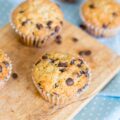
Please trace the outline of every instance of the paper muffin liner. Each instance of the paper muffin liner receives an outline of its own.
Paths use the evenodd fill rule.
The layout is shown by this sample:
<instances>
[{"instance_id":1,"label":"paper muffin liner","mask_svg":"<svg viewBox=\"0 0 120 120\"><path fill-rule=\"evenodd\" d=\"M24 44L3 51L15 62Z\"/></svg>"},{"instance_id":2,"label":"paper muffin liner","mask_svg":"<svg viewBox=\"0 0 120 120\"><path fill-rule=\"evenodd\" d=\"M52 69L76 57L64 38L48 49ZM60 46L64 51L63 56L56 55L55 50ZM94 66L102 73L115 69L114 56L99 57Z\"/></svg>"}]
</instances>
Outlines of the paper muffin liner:
<instances>
[{"instance_id":1,"label":"paper muffin liner","mask_svg":"<svg viewBox=\"0 0 120 120\"><path fill-rule=\"evenodd\" d=\"M21 43L23 43L25 45L35 47L40 47L44 46L46 42L51 40L52 43L52 39L59 34L60 34L61 30L61 28L59 32L60 33L55 33L52 35L48 35L43 39L39 38L41 37L36 37L32 35L26 35L20 31L19 30L13 22L12 17L13 13L16 8L17 7L13 8L9 17L10 21L10 24L13 29L15 32L20 38ZM25 2L25 1L26 0L22 1ZM44 41L44 43L41 42Z\"/></svg>"},{"instance_id":2,"label":"paper muffin liner","mask_svg":"<svg viewBox=\"0 0 120 120\"><path fill-rule=\"evenodd\" d=\"M48 93L41 88L40 87L35 80L32 74L32 79L33 83L39 92L42 97L47 101L53 105L56 105L58 109L70 104L71 103L78 101L80 101L84 100L89 97L92 95L90 95L82 97L81 96L83 93L89 90L89 88L91 81L91 73L90 68L89 71L89 78L88 83L83 86L83 88L81 88L81 92L77 93L73 96L67 97L54 95L50 95L50 93ZM89 67L86 62L84 60L84 65L85 63L87 67L88 66L88 69ZM36 64L34 64L33 69L35 65ZM32 72L33 74L33 70L32 68Z\"/></svg>"},{"instance_id":3,"label":"paper muffin liner","mask_svg":"<svg viewBox=\"0 0 120 120\"><path fill-rule=\"evenodd\" d=\"M111 29L107 28L103 29L105 28L99 28L88 22L85 18L82 12L82 8L84 4L87 0L84 1L83 0L80 6L80 16L83 23L87 28L87 31L91 34L97 37L110 37L115 35L119 33L120 33L120 27L115 28Z\"/></svg>"},{"instance_id":4,"label":"paper muffin liner","mask_svg":"<svg viewBox=\"0 0 120 120\"><path fill-rule=\"evenodd\" d=\"M44 43L43 44L41 43L42 41L38 36L37 38L33 36L29 36L25 35L18 30L12 21L11 20L10 24L16 33L16 34L20 36L20 39L21 43L25 44L24 45L36 47L42 47L47 41L50 37L49 36L44 39Z\"/></svg>"},{"instance_id":5,"label":"paper muffin liner","mask_svg":"<svg viewBox=\"0 0 120 120\"><path fill-rule=\"evenodd\" d=\"M73 96L66 98L68 97L62 97L55 95L51 95L39 87L39 86L35 81L33 77L32 76L33 82L34 84L37 89L42 97L43 98L47 101L53 105L59 106L58 107L58 108L62 107L73 102L81 100L83 100L87 97L81 97L83 98L79 97L88 89L89 85L90 84L85 85L83 89L82 87L81 93L77 94L76 94Z\"/></svg>"},{"instance_id":6,"label":"paper muffin liner","mask_svg":"<svg viewBox=\"0 0 120 120\"><path fill-rule=\"evenodd\" d=\"M9 72L5 79L1 80L0 81L0 89L4 87L4 86L10 78L11 77L12 69L12 64L10 59L7 54L3 52L7 61L9 62L9 68L8 66ZM1 51L1 50L0 49L0 51Z\"/></svg>"}]
</instances>

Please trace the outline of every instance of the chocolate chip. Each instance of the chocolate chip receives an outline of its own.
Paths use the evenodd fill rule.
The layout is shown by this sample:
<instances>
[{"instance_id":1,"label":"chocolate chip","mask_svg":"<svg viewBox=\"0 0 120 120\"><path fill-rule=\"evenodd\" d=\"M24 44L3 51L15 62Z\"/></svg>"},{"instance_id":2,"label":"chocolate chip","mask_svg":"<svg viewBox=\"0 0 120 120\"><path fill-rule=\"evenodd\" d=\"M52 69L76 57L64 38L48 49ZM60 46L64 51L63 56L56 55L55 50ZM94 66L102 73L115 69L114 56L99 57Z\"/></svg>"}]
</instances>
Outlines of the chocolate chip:
<instances>
[{"instance_id":1,"label":"chocolate chip","mask_svg":"<svg viewBox=\"0 0 120 120\"><path fill-rule=\"evenodd\" d=\"M80 71L81 76L82 75L85 74L85 71Z\"/></svg>"},{"instance_id":2,"label":"chocolate chip","mask_svg":"<svg viewBox=\"0 0 120 120\"><path fill-rule=\"evenodd\" d=\"M6 61L1 62L7 66L5 67L9 67L9 63Z\"/></svg>"},{"instance_id":3,"label":"chocolate chip","mask_svg":"<svg viewBox=\"0 0 120 120\"><path fill-rule=\"evenodd\" d=\"M57 37L56 35L55 41L57 44L61 44L62 42L62 38L59 34Z\"/></svg>"},{"instance_id":4,"label":"chocolate chip","mask_svg":"<svg viewBox=\"0 0 120 120\"><path fill-rule=\"evenodd\" d=\"M113 12L112 14L115 18L118 14L116 12Z\"/></svg>"},{"instance_id":5,"label":"chocolate chip","mask_svg":"<svg viewBox=\"0 0 120 120\"><path fill-rule=\"evenodd\" d=\"M56 88L59 86L56 82L54 86Z\"/></svg>"},{"instance_id":6,"label":"chocolate chip","mask_svg":"<svg viewBox=\"0 0 120 120\"><path fill-rule=\"evenodd\" d=\"M62 0L63 2L74 3L77 1L75 0Z\"/></svg>"},{"instance_id":7,"label":"chocolate chip","mask_svg":"<svg viewBox=\"0 0 120 120\"><path fill-rule=\"evenodd\" d=\"M41 86L41 83L38 83L39 86Z\"/></svg>"},{"instance_id":8,"label":"chocolate chip","mask_svg":"<svg viewBox=\"0 0 120 120\"><path fill-rule=\"evenodd\" d=\"M94 4L91 4L90 3L89 8L94 9L95 8Z\"/></svg>"},{"instance_id":9,"label":"chocolate chip","mask_svg":"<svg viewBox=\"0 0 120 120\"><path fill-rule=\"evenodd\" d=\"M67 63L65 62L66 63L59 62L58 67L67 67Z\"/></svg>"},{"instance_id":10,"label":"chocolate chip","mask_svg":"<svg viewBox=\"0 0 120 120\"><path fill-rule=\"evenodd\" d=\"M82 56L84 55L84 51L79 51L79 53L78 54Z\"/></svg>"},{"instance_id":11,"label":"chocolate chip","mask_svg":"<svg viewBox=\"0 0 120 120\"><path fill-rule=\"evenodd\" d=\"M48 21L47 24L48 28L51 29L52 21Z\"/></svg>"},{"instance_id":12,"label":"chocolate chip","mask_svg":"<svg viewBox=\"0 0 120 120\"><path fill-rule=\"evenodd\" d=\"M60 30L60 27L58 26L55 27L55 31L57 34Z\"/></svg>"},{"instance_id":13,"label":"chocolate chip","mask_svg":"<svg viewBox=\"0 0 120 120\"><path fill-rule=\"evenodd\" d=\"M92 54L93 53L89 50L82 50L84 51L79 51L79 53L78 54L82 56L84 55L88 56Z\"/></svg>"},{"instance_id":14,"label":"chocolate chip","mask_svg":"<svg viewBox=\"0 0 120 120\"><path fill-rule=\"evenodd\" d=\"M77 77L79 77L83 74L80 73L76 73Z\"/></svg>"},{"instance_id":15,"label":"chocolate chip","mask_svg":"<svg viewBox=\"0 0 120 120\"><path fill-rule=\"evenodd\" d=\"M60 24L63 25L63 21L60 21Z\"/></svg>"},{"instance_id":16,"label":"chocolate chip","mask_svg":"<svg viewBox=\"0 0 120 120\"><path fill-rule=\"evenodd\" d=\"M49 27L52 23L52 21L48 21L47 24Z\"/></svg>"},{"instance_id":17,"label":"chocolate chip","mask_svg":"<svg viewBox=\"0 0 120 120\"><path fill-rule=\"evenodd\" d=\"M38 60L35 64L36 65L38 65L41 61L42 60Z\"/></svg>"},{"instance_id":18,"label":"chocolate chip","mask_svg":"<svg viewBox=\"0 0 120 120\"><path fill-rule=\"evenodd\" d=\"M44 40L42 40L41 43L42 45L44 42Z\"/></svg>"},{"instance_id":19,"label":"chocolate chip","mask_svg":"<svg viewBox=\"0 0 120 120\"><path fill-rule=\"evenodd\" d=\"M86 50L85 53L86 57L87 56L91 55L92 52L90 50Z\"/></svg>"},{"instance_id":20,"label":"chocolate chip","mask_svg":"<svg viewBox=\"0 0 120 120\"><path fill-rule=\"evenodd\" d=\"M84 63L82 59L79 59L81 65Z\"/></svg>"},{"instance_id":21,"label":"chocolate chip","mask_svg":"<svg viewBox=\"0 0 120 120\"><path fill-rule=\"evenodd\" d=\"M52 36L56 34L57 33L53 32L50 34Z\"/></svg>"},{"instance_id":22,"label":"chocolate chip","mask_svg":"<svg viewBox=\"0 0 120 120\"><path fill-rule=\"evenodd\" d=\"M81 67L81 64L77 64L78 67Z\"/></svg>"},{"instance_id":23,"label":"chocolate chip","mask_svg":"<svg viewBox=\"0 0 120 120\"><path fill-rule=\"evenodd\" d=\"M2 66L0 64L0 72L2 72Z\"/></svg>"},{"instance_id":24,"label":"chocolate chip","mask_svg":"<svg viewBox=\"0 0 120 120\"><path fill-rule=\"evenodd\" d=\"M79 59L80 63L76 65L79 67L81 67L83 63L83 60Z\"/></svg>"},{"instance_id":25,"label":"chocolate chip","mask_svg":"<svg viewBox=\"0 0 120 120\"><path fill-rule=\"evenodd\" d=\"M17 79L18 77L17 73L12 73L12 77L13 79Z\"/></svg>"},{"instance_id":26,"label":"chocolate chip","mask_svg":"<svg viewBox=\"0 0 120 120\"><path fill-rule=\"evenodd\" d=\"M78 39L74 37L72 38L73 42L78 42Z\"/></svg>"},{"instance_id":27,"label":"chocolate chip","mask_svg":"<svg viewBox=\"0 0 120 120\"><path fill-rule=\"evenodd\" d=\"M53 63L56 61L54 59L50 59L50 62Z\"/></svg>"},{"instance_id":28,"label":"chocolate chip","mask_svg":"<svg viewBox=\"0 0 120 120\"><path fill-rule=\"evenodd\" d=\"M63 73L64 71L65 73L65 69L60 69L59 71Z\"/></svg>"},{"instance_id":29,"label":"chocolate chip","mask_svg":"<svg viewBox=\"0 0 120 120\"><path fill-rule=\"evenodd\" d=\"M78 89L77 93L80 94L82 92L82 88Z\"/></svg>"},{"instance_id":30,"label":"chocolate chip","mask_svg":"<svg viewBox=\"0 0 120 120\"><path fill-rule=\"evenodd\" d=\"M80 28L84 30L88 30L87 29L86 25L82 24L80 24Z\"/></svg>"},{"instance_id":31,"label":"chocolate chip","mask_svg":"<svg viewBox=\"0 0 120 120\"><path fill-rule=\"evenodd\" d=\"M86 71L80 71L81 76L82 75L86 75L84 76L89 77L89 71L88 70Z\"/></svg>"},{"instance_id":32,"label":"chocolate chip","mask_svg":"<svg viewBox=\"0 0 120 120\"><path fill-rule=\"evenodd\" d=\"M23 27L24 26L25 26L29 20L26 20L21 23Z\"/></svg>"},{"instance_id":33,"label":"chocolate chip","mask_svg":"<svg viewBox=\"0 0 120 120\"><path fill-rule=\"evenodd\" d=\"M73 65L75 62L75 60L71 60L70 65Z\"/></svg>"},{"instance_id":34,"label":"chocolate chip","mask_svg":"<svg viewBox=\"0 0 120 120\"><path fill-rule=\"evenodd\" d=\"M42 58L43 59L48 59L47 55L43 55Z\"/></svg>"},{"instance_id":35,"label":"chocolate chip","mask_svg":"<svg viewBox=\"0 0 120 120\"><path fill-rule=\"evenodd\" d=\"M18 12L20 13L24 13L24 11L22 10L20 11Z\"/></svg>"},{"instance_id":36,"label":"chocolate chip","mask_svg":"<svg viewBox=\"0 0 120 120\"><path fill-rule=\"evenodd\" d=\"M68 78L66 81L66 83L68 86L72 86L74 84L74 80L72 78Z\"/></svg>"},{"instance_id":37,"label":"chocolate chip","mask_svg":"<svg viewBox=\"0 0 120 120\"><path fill-rule=\"evenodd\" d=\"M39 31L42 27L43 29L43 25L41 24L36 24L36 27Z\"/></svg>"},{"instance_id":38,"label":"chocolate chip","mask_svg":"<svg viewBox=\"0 0 120 120\"><path fill-rule=\"evenodd\" d=\"M105 24L104 24L101 26L105 29L109 26Z\"/></svg>"}]
</instances>

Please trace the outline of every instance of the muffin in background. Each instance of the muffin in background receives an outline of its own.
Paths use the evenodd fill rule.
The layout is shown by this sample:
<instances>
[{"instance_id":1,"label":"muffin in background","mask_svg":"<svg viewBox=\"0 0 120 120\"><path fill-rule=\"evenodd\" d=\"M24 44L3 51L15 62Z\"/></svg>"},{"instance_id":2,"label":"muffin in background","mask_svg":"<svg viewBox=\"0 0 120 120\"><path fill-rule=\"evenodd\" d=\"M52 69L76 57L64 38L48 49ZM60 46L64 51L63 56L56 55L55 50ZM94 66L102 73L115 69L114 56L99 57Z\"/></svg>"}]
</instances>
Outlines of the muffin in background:
<instances>
[{"instance_id":1,"label":"muffin in background","mask_svg":"<svg viewBox=\"0 0 120 120\"><path fill-rule=\"evenodd\" d=\"M100 36L105 37L109 37L115 35L120 32L120 5L117 1L113 0L86 0L81 4L80 11L80 15L82 19L83 23L87 26L88 33L89 32L94 35L99 37Z\"/></svg>"},{"instance_id":2,"label":"muffin in background","mask_svg":"<svg viewBox=\"0 0 120 120\"><path fill-rule=\"evenodd\" d=\"M12 69L12 65L10 60L8 56L1 50L0 51L0 90L3 86L4 88L5 83L9 80L11 73Z\"/></svg>"},{"instance_id":3,"label":"muffin in background","mask_svg":"<svg viewBox=\"0 0 120 120\"><path fill-rule=\"evenodd\" d=\"M74 3L78 0L60 0L63 2Z\"/></svg>"},{"instance_id":4,"label":"muffin in background","mask_svg":"<svg viewBox=\"0 0 120 120\"><path fill-rule=\"evenodd\" d=\"M25 44L25 45L39 47L43 46L46 42L51 40L51 38L59 34L62 29L63 25L63 14L58 6L54 3L48 0L27 0L19 5L12 13L11 20L11 24L16 33L21 37L21 42Z\"/></svg>"},{"instance_id":5,"label":"muffin in background","mask_svg":"<svg viewBox=\"0 0 120 120\"><path fill-rule=\"evenodd\" d=\"M85 91L89 84L90 80L90 71L86 63L79 57L75 57L71 55L63 53L50 53L48 54L44 54L35 64L32 71L33 82L36 87L40 93L43 98L53 104L59 105L63 105L69 102L69 100L76 99L78 99L81 94Z\"/></svg>"}]
</instances>

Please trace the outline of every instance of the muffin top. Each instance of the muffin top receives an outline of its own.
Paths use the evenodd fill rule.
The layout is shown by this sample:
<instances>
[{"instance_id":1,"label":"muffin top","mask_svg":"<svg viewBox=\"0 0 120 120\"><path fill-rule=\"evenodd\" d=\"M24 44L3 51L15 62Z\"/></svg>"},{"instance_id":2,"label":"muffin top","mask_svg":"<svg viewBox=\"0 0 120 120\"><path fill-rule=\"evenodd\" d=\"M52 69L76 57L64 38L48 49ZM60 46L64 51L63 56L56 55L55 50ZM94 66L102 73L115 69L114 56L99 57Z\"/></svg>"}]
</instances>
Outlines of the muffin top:
<instances>
[{"instance_id":1,"label":"muffin top","mask_svg":"<svg viewBox=\"0 0 120 120\"><path fill-rule=\"evenodd\" d=\"M51 2L48 0L27 0L21 4L13 11L12 16L12 22L16 29L22 34L26 36L31 36L37 39L37 38L44 39L49 36L51 36L55 35L59 33L62 27L63 23L63 14L59 8L55 3Z\"/></svg>"},{"instance_id":2,"label":"muffin top","mask_svg":"<svg viewBox=\"0 0 120 120\"><path fill-rule=\"evenodd\" d=\"M85 20L85 21L94 26L99 28L108 29L106 28L111 29L120 27L120 4L114 0L88 0L83 4L82 9L82 13Z\"/></svg>"},{"instance_id":3,"label":"muffin top","mask_svg":"<svg viewBox=\"0 0 120 120\"><path fill-rule=\"evenodd\" d=\"M73 95L79 94L88 86L89 80L89 75L90 75L88 67L84 61L79 57L73 57L72 55L60 53L52 53L50 54L46 54L44 55L38 60L33 69L33 79L40 89L51 95L63 96L68 97L75 96Z\"/></svg>"},{"instance_id":4,"label":"muffin top","mask_svg":"<svg viewBox=\"0 0 120 120\"><path fill-rule=\"evenodd\" d=\"M0 81L7 80L8 77L11 71L10 72L11 68L11 64L9 59L5 53L4 55L4 52L0 50Z\"/></svg>"}]
</instances>

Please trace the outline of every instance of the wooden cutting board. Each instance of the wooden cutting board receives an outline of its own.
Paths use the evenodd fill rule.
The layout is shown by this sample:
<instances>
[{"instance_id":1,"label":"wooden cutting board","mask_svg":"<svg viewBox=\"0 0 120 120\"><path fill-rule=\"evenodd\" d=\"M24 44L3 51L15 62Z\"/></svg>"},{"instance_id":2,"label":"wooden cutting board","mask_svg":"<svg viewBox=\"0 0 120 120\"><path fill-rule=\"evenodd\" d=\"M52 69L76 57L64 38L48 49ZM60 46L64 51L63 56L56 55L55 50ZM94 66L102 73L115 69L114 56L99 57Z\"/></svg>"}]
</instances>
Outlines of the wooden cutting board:
<instances>
[{"instance_id":1,"label":"wooden cutting board","mask_svg":"<svg viewBox=\"0 0 120 120\"><path fill-rule=\"evenodd\" d=\"M1 91L0 96L0 120L71 120L89 101L104 87L119 70L120 68L120 57L118 56L109 49L87 34L78 28L66 22L65 23L63 33L62 32L63 41L61 45L59 45L54 42L51 44L47 45L43 48L39 49L40 48L33 48L27 47L21 44L18 40L18 38L14 32L11 28L10 25L6 25L1 31L0 29L0 49L3 49L10 57L12 61L13 65L13 72L15 72L18 74L18 78L16 80L12 78L10 80L6 85ZM67 52L73 54L77 54L82 50L91 50L92 54L88 56L83 56L84 58L88 63L91 68L92 72L92 79L90 87L88 91L84 93L81 97L85 99L72 103L60 109L56 110L54 106L52 106L41 98L37 91L32 82L31 73L32 66L39 57L42 54L48 51L58 51ZM79 41L77 42L73 42L72 39L74 37L79 39Z\"/></svg>"}]
</instances>

